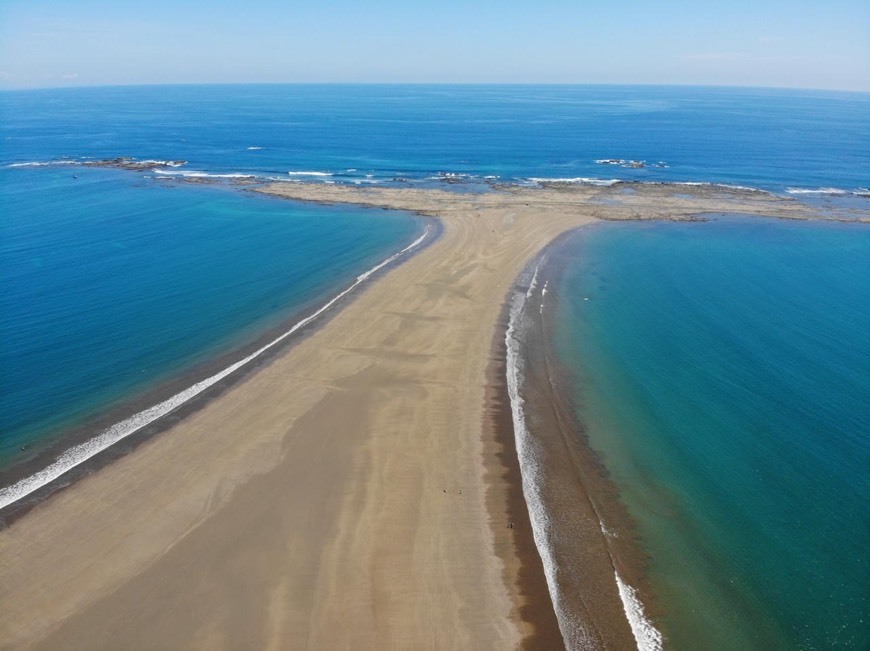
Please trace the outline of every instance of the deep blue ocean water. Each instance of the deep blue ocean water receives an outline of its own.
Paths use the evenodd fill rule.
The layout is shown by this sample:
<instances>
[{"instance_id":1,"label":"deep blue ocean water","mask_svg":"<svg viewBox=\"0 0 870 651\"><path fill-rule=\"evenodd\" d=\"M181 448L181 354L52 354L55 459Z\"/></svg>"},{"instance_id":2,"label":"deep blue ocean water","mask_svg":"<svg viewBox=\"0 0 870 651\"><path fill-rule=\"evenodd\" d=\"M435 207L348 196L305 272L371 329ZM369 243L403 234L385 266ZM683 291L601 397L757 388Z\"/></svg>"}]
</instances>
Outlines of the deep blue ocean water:
<instances>
[{"instance_id":1,"label":"deep blue ocean water","mask_svg":"<svg viewBox=\"0 0 870 651\"><path fill-rule=\"evenodd\" d=\"M415 237L421 227L412 218L375 211L304 206L221 188L169 185L152 171L142 173L34 163L114 157L189 161L172 174L238 174L322 182L446 185L457 191L483 191L491 181L532 183L535 178L725 183L759 188L825 204L867 207L870 181L870 94L721 88L566 86L172 86L0 92L0 337L2 454L7 462L27 455L84 419L221 352L232 349L332 292ZM669 614L664 628L682 648L700 648L693 639L719 641L706 648L816 647L867 640L855 615L867 609L855 578L866 584L867 510L866 476L868 319L866 227L727 220L714 224L605 226L578 244L584 256L564 284L563 306L572 306L571 296L596 292L595 297L561 313L568 341L562 354L584 379L579 397L583 421L612 434L595 440L642 530L642 544L651 553L654 590ZM642 168L596 162L605 159L647 162Z\"/></svg>"},{"instance_id":2,"label":"deep blue ocean water","mask_svg":"<svg viewBox=\"0 0 870 651\"><path fill-rule=\"evenodd\" d=\"M515 181L530 178L622 178L653 181L711 181L779 190L802 188L866 189L870 183L866 152L870 149L870 94L721 88L589 86L240 85L210 86L131 87L11 92L2 93L2 161L23 162L64 158L128 156L149 159L188 159L188 169L218 173L252 173L287 177L288 171L331 173L334 179L363 183L400 178L421 181L446 172ZM668 166L637 169L595 163L604 159L641 160Z\"/></svg>"},{"instance_id":3,"label":"deep blue ocean water","mask_svg":"<svg viewBox=\"0 0 870 651\"><path fill-rule=\"evenodd\" d=\"M576 235L566 274L557 294L555 342L578 379L575 399L593 447L600 453L635 521L651 559L652 584L667 612L664 631L675 648L784 649L867 648L870 522L870 230L865 225L801 223L745 218L724 218L708 223L605 224Z\"/></svg>"},{"instance_id":4,"label":"deep blue ocean water","mask_svg":"<svg viewBox=\"0 0 870 651\"><path fill-rule=\"evenodd\" d=\"M69 428L218 354L255 340L257 336L304 309L314 308L419 234L421 224L409 216L379 210L304 205L231 189L154 183L124 170L54 168L0 169L0 197L3 209L0 243L0 272L3 278L0 296L0 423L0 467L30 457Z\"/></svg>"}]
</instances>

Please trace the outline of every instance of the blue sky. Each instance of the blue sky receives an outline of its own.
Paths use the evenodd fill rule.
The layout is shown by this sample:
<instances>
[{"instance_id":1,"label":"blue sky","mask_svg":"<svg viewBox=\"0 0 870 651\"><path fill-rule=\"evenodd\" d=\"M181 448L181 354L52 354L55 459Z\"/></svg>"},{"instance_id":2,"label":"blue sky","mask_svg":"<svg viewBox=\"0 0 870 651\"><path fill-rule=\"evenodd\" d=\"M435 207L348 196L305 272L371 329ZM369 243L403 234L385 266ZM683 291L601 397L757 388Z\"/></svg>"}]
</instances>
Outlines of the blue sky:
<instances>
[{"instance_id":1,"label":"blue sky","mask_svg":"<svg viewBox=\"0 0 870 651\"><path fill-rule=\"evenodd\" d=\"M273 82L640 83L733 85L870 90L870 3L866 0L769 0L717 2L675 0L600 2L557 0L516 1L392 0L249 1L151 0L0 0L0 88L18 88L118 84Z\"/></svg>"}]
</instances>

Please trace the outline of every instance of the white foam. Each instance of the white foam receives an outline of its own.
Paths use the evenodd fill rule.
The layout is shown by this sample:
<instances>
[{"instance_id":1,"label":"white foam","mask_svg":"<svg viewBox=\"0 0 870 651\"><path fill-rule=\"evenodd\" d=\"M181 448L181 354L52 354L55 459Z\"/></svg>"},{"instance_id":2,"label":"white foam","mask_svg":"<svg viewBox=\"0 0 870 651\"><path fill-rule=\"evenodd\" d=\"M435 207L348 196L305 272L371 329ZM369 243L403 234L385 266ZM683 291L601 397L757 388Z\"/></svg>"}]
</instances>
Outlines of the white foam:
<instances>
[{"instance_id":1,"label":"white foam","mask_svg":"<svg viewBox=\"0 0 870 651\"><path fill-rule=\"evenodd\" d=\"M660 651L663 647L663 639L661 634L650 621L646 618L643 605L637 597L636 590L622 581L616 570L615 577L622 603L639 651Z\"/></svg>"},{"instance_id":2,"label":"white foam","mask_svg":"<svg viewBox=\"0 0 870 651\"><path fill-rule=\"evenodd\" d=\"M645 166L647 162L642 160L622 159L598 159L593 162L598 164L615 165L624 167L641 166Z\"/></svg>"},{"instance_id":3,"label":"white foam","mask_svg":"<svg viewBox=\"0 0 870 651\"><path fill-rule=\"evenodd\" d=\"M175 171L156 168L151 171L157 174L167 176L178 176L188 178L256 178L256 176L251 174L235 173L223 173L225 174L210 173L193 170Z\"/></svg>"},{"instance_id":4,"label":"white foam","mask_svg":"<svg viewBox=\"0 0 870 651\"><path fill-rule=\"evenodd\" d=\"M525 403L520 391L523 380L523 359L520 353L522 336L519 330L524 327L522 318L526 304L533 296L542 259L536 266L526 293L516 292L512 298L507 331L505 335L506 353L506 375L518 458L521 471L523 493L529 512L533 536L543 567L548 588L564 643L568 649L588 649L597 647L596 637L571 615L558 588L557 575L558 569L549 540L555 535L543 498L541 489L544 471L539 443L531 433L526 423ZM623 583L617 574L617 586L627 618L640 651L659 651L662 647L662 635L644 615L643 607L633 588ZM541 293L541 313L548 283L544 283ZM602 523L602 533L608 534Z\"/></svg>"},{"instance_id":5,"label":"white foam","mask_svg":"<svg viewBox=\"0 0 870 651\"><path fill-rule=\"evenodd\" d=\"M517 451L521 472L523 493L529 511L534 540L544 568L545 576L561 633L566 646L573 648L593 648L593 638L582 626L580 622L572 621L556 584L556 565L548 540L551 534L550 520L544 506L540 487L542 483L542 465L539 459L538 443L531 435L526 425L524 402L519 390L523 374L523 361L520 355L520 337L517 331L529 293L524 294L517 292L512 299L508 327L505 335L506 351L506 373ZM539 264L533 276L537 275Z\"/></svg>"},{"instance_id":6,"label":"white foam","mask_svg":"<svg viewBox=\"0 0 870 651\"><path fill-rule=\"evenodd\" d=\"M304 176L325 177L329 177L334 175L328 172L314 171L288 171L288 175L293 176Z\"/></svg>"},{"instance_id":7,"label":"white foam","mask_svg":"<svg viewBox=\"0 0 870 651\"><path fill-rule=\"evenodd\" d=\"M542 256L537 265L536 266L529 284L529 287L526 293L526 297L527 299L531 297L534 291L537 286L537 281L538 275L540 268L544 261L546 256Z\"/></svg>"},{"instance_id":8,"label":"white foam","mask_svg":"<svg viewBox=\"0 0 870 651\"><path fill-rule=\"evenodd\" d=\"M189 387L166 400L136 414L112 426L95 437L64 452L50 465L10 486L0 489L0 509L12 504L42 487L104 450L174 410L252 361L316 319L375 273L416 248L429 236L432 227L427 225L423 234L407 246L357 277L353 283L322 306L314 313L298 322L278 337L249 355L219 372Z\"/></svg>"},{"instance_id":9,"label":"white foam","mask_svg":"<svg viewBox=\"0 0 870 651\"><path fill-rule=\"evenodd\" d=\"M539 310L539 314L543 316L544 304L544 299L548 292L548 285L549 281L545 281L544 285L541 291L541 298Z\"/></svg>"},{"instance_id":10,"label":"white foam","mask_svg":"<svg viewBox=\"0 0 870 651\"><path fill-rule=\"evenodd\" d=\"M528 180L537 183L564 183L579 184L599 186L611 186L623 182L621 179L604 179L584 177L562 178L539 178L533 177Z\"/></svg>"},{"instance_id":11,"label":"white foam","mask_svg":"<svg viewBox=\"0 0 870 651\"><path fill-rule=\"evenodd\" d=\"M250 146L246 149L250 151L258 150L262 150L263 148L264 147L256 146Z\"/></svg>"},{"instance_id":12,"label":"white foam","mask_svg":"<svg viewBox=\"0 0 870 651\"><path fill-rule=\"evenodd\" d=\"M9 168L15 168L38 167L60 165L74 165L79 164L79 161L63 159L65 160L45 161L23 162L10 164L5 167Z\"/></svg>"},{"instance_id":13,"label":"white foam","mask_svg":"<svg viewBox=\"0 0 870 651\"><path fill-rule=\"evenodd\" d=\"M147 160L136 161L132 161L141 166L150 165L172 167L180 167L186 164L184 161L170 160L163 160L145 159Z\"/></svg>"},{"instance_id":14,"label":"white foam","mask_svg":"<svg viewBox=\"0 0 870 651\"><path fill-rule=\"evenodd\" d=\"M811 195L834 195L838 196L851 194L853 193L845 189L830 187L826 187L822 188L813 189L807 188L787 188L786 192L789 194L798 195L804 194Z\"/></svg>"},{"instance_id":15,"label":"white foam","mask_svg":"<svg viewBox=\"0 0 870 651\"><path fill-rule=\"evenodd\" d=\"M621 167L638 169L639 168L666 168L670 166L664 161L658 161L654 163L648 163L644 160L624 159L596 159L594 162L598 164L619 166Z\"/></svg>"}]
</instances>

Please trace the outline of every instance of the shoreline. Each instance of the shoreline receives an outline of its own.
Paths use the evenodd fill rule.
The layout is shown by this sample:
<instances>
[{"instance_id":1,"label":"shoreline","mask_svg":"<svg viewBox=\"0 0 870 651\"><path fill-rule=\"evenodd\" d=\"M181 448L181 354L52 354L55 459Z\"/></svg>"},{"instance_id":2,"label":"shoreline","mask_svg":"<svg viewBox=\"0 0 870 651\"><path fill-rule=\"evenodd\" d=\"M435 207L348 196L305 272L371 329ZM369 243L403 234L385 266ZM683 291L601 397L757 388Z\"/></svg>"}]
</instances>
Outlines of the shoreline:
<instances>
[{"instance_id":1,"label":"shoreline","mask_svg":"<svg viewBox=\"0 0 870 651\"><path fill-rule=\"evenodd\" d=\"M550 566L548 574L552 592L559 598L565 636L571 648L625 648L635 645L642 651L656 651L663 647L663 637L656 624L659 611L647 576L647 556L639 540L637 527L622 501L618 488L599 455L589 444L581 414L571 393L577 379L556 355L553 336L555 299L564 269L564 250L594 224L567 231L554 240L531 262L515 286L512 319L506 337L514 346L514 370L507 380L514 385L514 419L519 439L527 439L523 444L527 476L539 478L530 482L527 500L540 511L537 535L540 547L546 547Z\"/></svg>"},{"instance_id":2,"label":"shoreline","mask_svg":"<svg viewBox=\"0 0 870 651\"><path fill-rule=\"evenodd\" d=\"M327 298L325 302L303 307L250 342L202 362L127 399L121 399L116 406L67 431L33 459L11 466L0 473L0 529L7 527L56 492L71 487L79 480L133 451L142 443L166 430L219 397L227 390L283 353L301 339L315 333L370 283L435 242L441 235L442 225L435 219L421 215L415 215L424 225L423 232L413 241L361 274L348 286ZM119 432L107 446L99 440L129 423L129 431ZM162 413L154 415L148 413L169 402L175 403ZM69 459L61 472L51 473L52 466ZM202 384L208 384L188 397L183 396ZM54 475L50 478L39 478L46 473ZM87 450L88 445L97 448L93 451ZM144 420L141 424L131 421Z\"/></svg>"},{"instance_id":3,"label":"shoreline","mask_svg":"<svg viewBox=\"0 0 870 651\"><path fill-rule=\"evenodd\" d=\"M541 579L533 577L528 528L523 525L504 432L504 396L489 378L498 373L498 339L504 336L505 292L512 292L523 269L561 234L601 219L696 219L704 213L743 212L783 218L812 219L817 212L784 199L715 188L658 187L628 195L602 187L510 188L484 194L455 194L439 190L373 189L282 183L255 190L298 200L378 206L434 216L444 225L442 237L373 283L318 328L155 438L39 505L0 534L0 577L9 589L0 598L0 630L6 640L52 648L91 648L140 639L147 632L159 643L177 647L246 641L265 645L304 639L313 647L379 647L401 640L427 647L536 644L552 633L552 619L538 609ZM630 633L625 616L606 618L620 640ZM616 576L609 575L609 604L621 606Z\"/></svg>"},{"instance_id":4,"label":"shoreline","mask_svg":"<svg viewBox=\"0 0 870 651\"><path fill-rule=\"evenodd\" d=\"M503 564L504 584L513 589L516 615L529 628L520 645L521 649L532 651L538 649L556 649L564 647L564 641L533 532L523 487L522 473L516 443L511 400L507 380L507 348L504 334L509 327L510 315L509 303L505 301L492 344L492 357L487 372L487 415L483 425L484 447L484 462L487 473L487 503L496 539L507 538L503 544L496 543L496 551Z\"/></svg>"},{"instance_id":5,"label":"shoreline","mask_svg":"<svg viewBox=\"0 0 870 651\"><path fill-rule=\"evenodd\" d=\"M8 160L0 164L0 169L20 169L69 166L76 167L114 169L143 174L143 178L151 178L161 181L211 185L220 184L255 187L276 182L285 183L314 184L317 179L358 190L372 187L390 189L402 187L410 189L468 191L484 193L507 188L544 189L571 187L591 187L625 189L662 187L706 188L747 192L795 201L799 197L830 199L835 198L870 198L870 190L866 186L838 187L819 185L807 187L794 183L768 182L767 186L750 186L732 180L702 181L689 178L675 179L647 179L624 177L579 176L575 177L505 177L460 171L430 171L421 176L414 172L397 171L377 178L372 175L358 176L357 169L268 172L256 169L214 172L188 168L188 160L139 159L127 156L108 158L66 158L30 161ZM622 169L666 168L671 166L661 161L657 162L616 159L602 159L593 161L604 169Z\"/></svg>"}]
</instances>

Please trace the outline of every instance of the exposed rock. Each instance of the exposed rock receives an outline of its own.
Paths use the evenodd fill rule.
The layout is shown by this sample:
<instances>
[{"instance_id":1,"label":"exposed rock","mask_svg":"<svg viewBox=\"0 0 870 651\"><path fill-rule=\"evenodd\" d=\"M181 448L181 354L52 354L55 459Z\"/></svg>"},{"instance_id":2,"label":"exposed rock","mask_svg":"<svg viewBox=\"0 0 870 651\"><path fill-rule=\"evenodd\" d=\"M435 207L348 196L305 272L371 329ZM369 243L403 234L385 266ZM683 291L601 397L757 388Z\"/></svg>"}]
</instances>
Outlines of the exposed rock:
<instances>
[{"instance_id":1,"label":"exposed rock","mask_svg":"<svg viewBox=\"0 0 870 651\"><path fill-rule=\"evenodd\" d=\"M90 167L113 168L138 171L179 167L185 165L188 161L180 160L139 160L128 157L115 157L117 158L86 161L81 162L82 166Z\"/></svg>"}]
</instances>

